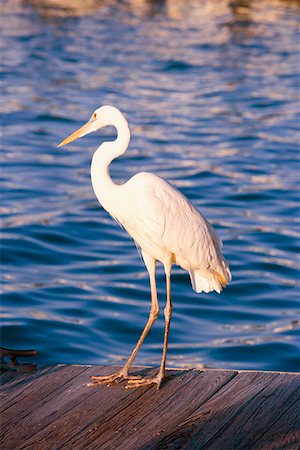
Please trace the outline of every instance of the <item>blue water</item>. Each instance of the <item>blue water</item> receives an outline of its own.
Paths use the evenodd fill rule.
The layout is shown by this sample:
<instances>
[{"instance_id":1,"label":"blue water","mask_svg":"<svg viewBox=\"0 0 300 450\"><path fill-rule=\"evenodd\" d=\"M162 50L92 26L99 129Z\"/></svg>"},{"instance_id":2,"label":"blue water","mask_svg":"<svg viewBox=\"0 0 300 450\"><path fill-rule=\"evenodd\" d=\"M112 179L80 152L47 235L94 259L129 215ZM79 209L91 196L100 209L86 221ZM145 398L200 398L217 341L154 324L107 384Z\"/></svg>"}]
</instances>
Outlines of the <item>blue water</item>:
<instances>
[{"instance_id":1,"label":"blue water","mask_svg":"<svg viewBox=\"0 0 300 450\"><path fill-rule=\"evenodd\" d=\"M286 1L200 2L104 2L92 11L38 9L29 3L11 0L5 3L2 18L2 158L1 181L2 243L2 345L19 348L36 348L39 352L38 363L121 363L129 355L147 319L150 306L148 275L132 241L99 205L92 190L89 173L91 156L101 141L115 138L113 129L103 130L59 150L56 145L88 119L95 108L112 103L125 113L131 126L132 140L127 153L112 164L113 179L123 182L139 171L151 171L170 180L203 212L217 230L224 243L224 253L231 267L234 281L220 294L197 294L191 289L188 274L174 266L172 282L174 310L171 326L168 365L172 367L208 367L294 371L300 369L299 261L297 254L299 247L299 130L297 21L299 17L299 3ZM164 320L162 313L136 359L139 364L158 365L161 357ZM158 292L163 310L165 291L163 271L158 267Z\"/></svg>"}]
</instances>

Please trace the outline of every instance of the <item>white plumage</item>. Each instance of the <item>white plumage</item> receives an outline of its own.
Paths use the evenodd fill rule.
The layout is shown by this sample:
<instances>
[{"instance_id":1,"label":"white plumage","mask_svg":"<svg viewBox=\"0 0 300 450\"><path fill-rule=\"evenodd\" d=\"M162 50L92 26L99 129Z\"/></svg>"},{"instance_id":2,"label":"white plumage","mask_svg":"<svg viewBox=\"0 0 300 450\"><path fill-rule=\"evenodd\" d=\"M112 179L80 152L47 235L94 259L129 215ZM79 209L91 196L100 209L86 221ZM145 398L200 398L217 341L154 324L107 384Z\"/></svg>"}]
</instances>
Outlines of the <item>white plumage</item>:
<instances>
[{"instance_id":1,"label":"white plumage","mask_svg":"<svg viewBox=\"0 0 300 450\"><path fill-rule=\"evenodd\" d=\"M122 207L117 211L111 211L112 215L122 224L138 245L148 254L157 260L163 263L166 259L170 259L184 269L189 271L193 288L197 292L208 292L213 290L220 292L230 279L230 273L227 264L221 254L221 243L213 229L207 221L195 207L178 190L165 180L151 173L139 173L122 186L123 190L120 197L124 199L125 211Z\"/></svg>"},{"instance_id":2,"label":"white plumage","mask_svg":"<svg viewBox=\"0 0 300 450\"><path fill-rule=\"evenodd\" d=\"M121 185L114 183L109 175L109 166L111 161L125 152L130 142L130 133L127 121L119 110L111 106L104 106L95 111L88 122L59 145L64 145L91 132L108 125L113 125L118 131L117 139L112 142L105 142L94 152L91 168L91 178L95 194L102 205L129 233L141 250L150 278L152 305L149 319L138 343L129 359L121 371L108 377L92 377L93 384L118 382L124 379L128 380L128 388L154 383L159 387L164 376L170 320L172 309L170 286L170 276L172 264L177 264L189 272L193 289L197 292L209 292L214 290L219 293L231 279L230 269L221 252L221 242L210 224L182 193L168 182L156 175L145 172L139 173ZM167 285L167 302L165 310L166 325L164 347L162 362L158 375L150 379L137 379L128 375L129 369L145 337L156 318L159 310L156 291L155 276L155 267L157 259L164 265Z\"/></svg>"}]
</instances>

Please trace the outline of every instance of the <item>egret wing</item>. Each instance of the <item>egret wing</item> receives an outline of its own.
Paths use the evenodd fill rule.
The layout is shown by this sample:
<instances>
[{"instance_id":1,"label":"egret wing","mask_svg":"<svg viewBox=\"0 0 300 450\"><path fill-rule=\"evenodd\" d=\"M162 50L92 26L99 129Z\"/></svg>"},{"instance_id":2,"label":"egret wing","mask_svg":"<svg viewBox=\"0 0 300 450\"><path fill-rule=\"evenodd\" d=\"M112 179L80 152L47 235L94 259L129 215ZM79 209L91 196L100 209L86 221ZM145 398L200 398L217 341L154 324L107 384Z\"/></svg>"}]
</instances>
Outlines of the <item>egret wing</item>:
<instances>
[{"instance_id":1,"label":"egret wing","mask_svg":"<svg viewBox=\"0 0 300 450\"><path fill-rule=\"evenodd\" d=\"M128 186L131 191L131 203L129 207L130 217L128 223L123 225L141 247L169 253L175 256L175 261L185 269L198 269L219 271L223 272L225 268L223 264L224 260L221 253L221 243L213 229L207 221L195 207L187 200L185 196L169 183L158 176L148 173L140 173L129 180Z\"/></svg>"}]
</instances>

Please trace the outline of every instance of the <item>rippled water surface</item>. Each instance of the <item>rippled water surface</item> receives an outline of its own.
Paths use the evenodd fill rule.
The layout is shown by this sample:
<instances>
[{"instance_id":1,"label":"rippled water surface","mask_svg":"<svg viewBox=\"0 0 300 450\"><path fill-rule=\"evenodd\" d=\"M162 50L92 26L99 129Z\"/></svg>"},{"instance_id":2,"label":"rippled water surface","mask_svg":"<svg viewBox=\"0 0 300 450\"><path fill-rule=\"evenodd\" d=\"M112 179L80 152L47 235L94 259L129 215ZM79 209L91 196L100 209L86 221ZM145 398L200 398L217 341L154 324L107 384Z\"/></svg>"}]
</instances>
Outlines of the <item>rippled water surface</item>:
<instances>
[{"instance_id":1,"label":"rippled water surface","mask_svg":"<svg viewBox=\"0 0 300 450\"><path fill-rule=\"evenodd\" d=\"M172 281L174 312L171 327L168 365L180 367L222 367L242 369L299 370L299 296L298 292L299 196L297 185L299 175L297 103L298 87L297 23L300 3L289 1L151 1L103 2L90 11L39 9L29 3L12 0L5 3L2 18L2 167L1 171L2 251L2 345L10 347L39 349L39 363L117 363L128 356L147 319L150 306L148 275L132 241L99 205L92 190L89 173L91 156L101 141L115 138L113 129L103 130L61 149L56 148L56 144L86 121L95 108L112 103L125 113L131 126L132 138L127 154L112 163L113 179L123 182L139 171L152 171L170 180L203 212L217 230L224 243L224 253L231 266L234 281L220 294L197 294L192 290L187 273L175 266ZM160 362L164 322L163 313L154 326L137 359L141 364L156 365ZM165 295L163 270L158 267L158 290L162 309Z\"/></svg>"}]
</instances>

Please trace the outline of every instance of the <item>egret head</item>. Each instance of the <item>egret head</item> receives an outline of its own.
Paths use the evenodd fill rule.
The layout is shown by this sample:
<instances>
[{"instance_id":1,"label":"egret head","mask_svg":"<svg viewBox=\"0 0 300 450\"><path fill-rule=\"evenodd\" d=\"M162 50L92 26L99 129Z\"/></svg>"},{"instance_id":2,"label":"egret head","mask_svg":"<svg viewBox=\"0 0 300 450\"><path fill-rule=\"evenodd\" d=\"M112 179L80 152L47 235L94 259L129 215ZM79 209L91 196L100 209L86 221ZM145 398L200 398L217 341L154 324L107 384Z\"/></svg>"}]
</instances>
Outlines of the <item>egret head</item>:
<instances>
[{"instance_id":1,"label":"egret head","mask_svg":"<svg viewBox=\"0 0 300 450\"><path fill-rule=\"evenodd\" d=\"M115 125L118 121L119 118L124 118L121 112L115 107L109 105L105 105L95 110L91 116L88 122L81 127L57 145L60 147L65 145L73 141L99 129L109 125Z\"/></svg>"}]
</instances>

